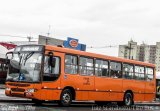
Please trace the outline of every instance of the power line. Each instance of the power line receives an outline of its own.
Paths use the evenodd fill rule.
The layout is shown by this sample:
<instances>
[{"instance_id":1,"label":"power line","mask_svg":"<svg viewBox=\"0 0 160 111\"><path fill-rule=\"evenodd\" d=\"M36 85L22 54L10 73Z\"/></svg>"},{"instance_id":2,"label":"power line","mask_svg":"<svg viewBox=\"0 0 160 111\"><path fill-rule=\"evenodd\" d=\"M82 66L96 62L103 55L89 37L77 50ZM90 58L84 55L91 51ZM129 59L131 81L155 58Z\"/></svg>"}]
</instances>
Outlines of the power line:
<instances>
[{"instance_id":1,"label":"power line","mask_svg":"<svg viewBox=\"0 0 160 111\"><path fill-rule=\"evenodd\" d=\"M25 37L27 36L20 36L10 35L4 34L0 34L0 36L15 37L16 38L23 38L24 40L24 38L28 39L29 42L31 42L31 39L37 39L39 38L34 38L30 36Z\"/></svg>"},{"instance_id":2,"label":"power line","mask_svg":"<svg viewBox=\"0 0 160 111\"><path fill-rule=\"evenodd\" d=\"M117 45L110 45L106 46L90 46L86 48L94 48L98 49L105 48L117 48L119 46Z\"/></svg>"},{"instance_id":3,"label":"power line","mask_svg":"<svg viewBox=\"0 0 160 111\"><path fill-rule=\"evenodd\" d=\"M18 36L10 35L0 34L0 36L5 36L12 37L23 38L27 38L24 36Z\"/></svg>"}]
</instances>

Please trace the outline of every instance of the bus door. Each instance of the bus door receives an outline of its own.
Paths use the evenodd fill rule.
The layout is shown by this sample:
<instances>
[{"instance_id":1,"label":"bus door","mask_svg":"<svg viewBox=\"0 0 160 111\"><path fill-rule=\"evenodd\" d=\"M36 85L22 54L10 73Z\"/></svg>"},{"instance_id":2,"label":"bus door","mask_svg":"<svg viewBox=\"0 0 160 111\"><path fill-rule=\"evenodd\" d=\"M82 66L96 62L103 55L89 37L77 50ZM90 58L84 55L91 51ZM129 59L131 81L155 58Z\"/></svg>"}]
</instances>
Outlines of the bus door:
<instances>
[{"instance_id":1,"label":"bus door","mask_svg":"<svg viewBox=\"0 0 160 111\"><path fill-rule=\"evenodd\" d=\"M64 57L60 54L62 53L54 52L54 56L50 58L48 55L45 55L44 62L44 74L41 76L43 76L42 89L41 97L42 99L51 100L58 100L60 96L59 97L60 93L60 78L62 65L60 64L64 64L62 62L62 57ZM55 64L54 65L50 65L53 64L48 62L51 61Z\"/></svg>"}]
</instances>

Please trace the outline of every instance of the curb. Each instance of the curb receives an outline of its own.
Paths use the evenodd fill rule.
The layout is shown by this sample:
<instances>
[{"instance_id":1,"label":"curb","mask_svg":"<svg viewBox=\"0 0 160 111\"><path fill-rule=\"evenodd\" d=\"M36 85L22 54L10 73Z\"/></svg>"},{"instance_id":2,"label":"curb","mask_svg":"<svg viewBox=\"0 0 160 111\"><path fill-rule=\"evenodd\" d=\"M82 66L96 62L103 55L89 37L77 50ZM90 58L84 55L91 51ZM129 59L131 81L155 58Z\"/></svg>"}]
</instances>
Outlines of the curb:
<instances>
[{"instance_id":1,"label":"curb","mask_svg":"<svg viewBox=\"0 0 160 111\"><path fill-rule=\"evenodd\" d=\"M0 84L0 89L5 89L5 85L4 84Z\"/></svg>"},{"instance_id":2,"label":"curb","mask_svg":"<svg viewBox=\"0 0 160 111\"><path fill-rule=\"evenodd\" d=\"M9 100L0 100L0 102L10 102L23 103L32 103L32 101L30 100L13 100L9 99L11 100L7 99Z\"/></svg>"},{"instance_id":3,"label":"curb","mask_svg":"<svg viewBox=\"0 0 160 111\"><path fill-rule=\"evenodd\" d=\"M0 89L5 89L5 87L0 87Z\"/></svg>"}]
</instances>

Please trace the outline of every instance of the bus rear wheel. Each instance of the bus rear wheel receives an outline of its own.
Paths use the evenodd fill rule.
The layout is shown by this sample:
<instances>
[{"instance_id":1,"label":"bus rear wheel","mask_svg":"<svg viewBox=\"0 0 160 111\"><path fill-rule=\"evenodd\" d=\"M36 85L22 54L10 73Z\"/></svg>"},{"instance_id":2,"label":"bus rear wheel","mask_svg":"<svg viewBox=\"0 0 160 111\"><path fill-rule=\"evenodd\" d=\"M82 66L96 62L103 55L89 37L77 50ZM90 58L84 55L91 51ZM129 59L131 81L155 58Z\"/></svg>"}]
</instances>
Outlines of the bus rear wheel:
<instances>
[{"instance_id":1,"label":"bus rear wheel","mask_svg":"<svg viewBox=\"0 0 160 111\"><path fill-rule=\"evenodd\" d=\"M127 92L126 94L125 92L124 98L122 102L118 102L118 104L117 102L118 106L132 106L134 103L133 99L133 95L129 92Z\"/></svg>"},{"instance_id":2,"label":"bus rear wheel","mask_svg":"<svg viewBox=\"0 0 160 111\"><path fill-rule=\"evenodd\" d=\"M129 92L127 92L124 97L124 101L123 101L125 106L130 106L134 104L133 99L133 95Z\"/></svg>"},{"instance_id":3,"label":"bus rear wheel","mask_svg":"<svg viewBox=\"0 0 160 111\"><path fill-rule=\"evenodd\" d=\"M67 89L64 89L61 94L60 99L61 100L57 103L61 106L64 106L65 107L70 105L72 101L72 95L71 90Z\"/></svg>"}]
</instances>

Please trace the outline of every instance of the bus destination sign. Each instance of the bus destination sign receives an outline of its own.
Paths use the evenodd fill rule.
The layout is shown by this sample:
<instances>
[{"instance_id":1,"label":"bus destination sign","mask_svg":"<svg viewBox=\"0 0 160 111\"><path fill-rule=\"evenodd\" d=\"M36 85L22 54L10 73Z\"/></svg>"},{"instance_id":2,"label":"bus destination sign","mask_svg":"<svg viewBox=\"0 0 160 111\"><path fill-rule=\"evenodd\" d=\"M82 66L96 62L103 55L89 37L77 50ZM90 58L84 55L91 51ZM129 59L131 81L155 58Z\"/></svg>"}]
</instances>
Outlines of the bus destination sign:
<instances>
[{"instance_id":1,"label":"bus destination sign","mask_svg":"<svg viewBox=\"0 0 160 111\"><path fill-rule=\"evenodd\" d=\"M15 51L42 51L42 46L17 46L15 49Z\"/></svg>"}]
</instances>

